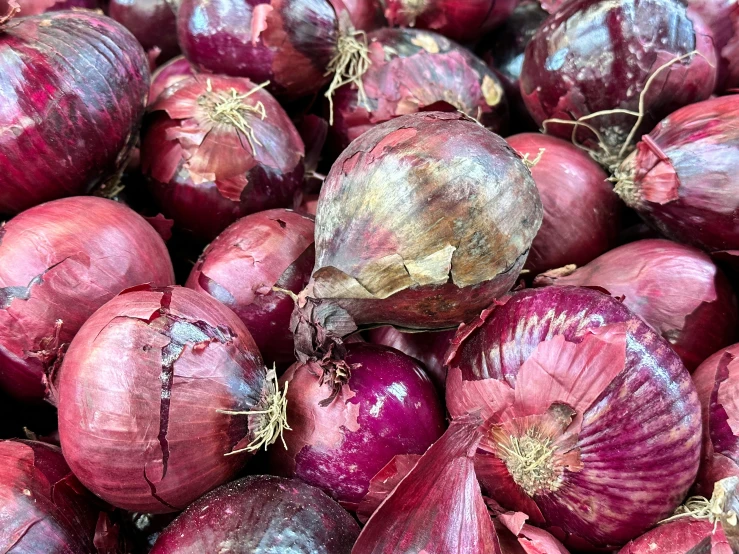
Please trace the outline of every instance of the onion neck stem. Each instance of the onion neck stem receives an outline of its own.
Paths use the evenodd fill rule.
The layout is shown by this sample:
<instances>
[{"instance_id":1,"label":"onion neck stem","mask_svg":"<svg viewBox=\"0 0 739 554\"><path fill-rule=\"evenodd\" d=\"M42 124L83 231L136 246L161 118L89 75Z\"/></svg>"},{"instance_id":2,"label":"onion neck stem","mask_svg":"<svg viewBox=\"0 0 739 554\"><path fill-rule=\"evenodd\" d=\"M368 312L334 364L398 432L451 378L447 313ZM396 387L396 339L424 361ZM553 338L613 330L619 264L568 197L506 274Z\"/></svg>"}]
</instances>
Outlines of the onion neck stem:
<instances>
[{"instance_id":1,"label":"onion neck stem","mask_svg":"<svg viewBox=\"0 0 739 554\"><path fill-rule=\"evenodd\" d=\"M329 122L333 126L334 114L333 97L336 90L345 85L352 84L356 85L358 92L358 103L366 105L367 99L363 84L362 78L371 65L366 35L364 31L351 30L341 34L338 40L336 53L327 66L326 76L334 75L324 96L329 100L330 109Z\"/></svg>"}]
</instances>

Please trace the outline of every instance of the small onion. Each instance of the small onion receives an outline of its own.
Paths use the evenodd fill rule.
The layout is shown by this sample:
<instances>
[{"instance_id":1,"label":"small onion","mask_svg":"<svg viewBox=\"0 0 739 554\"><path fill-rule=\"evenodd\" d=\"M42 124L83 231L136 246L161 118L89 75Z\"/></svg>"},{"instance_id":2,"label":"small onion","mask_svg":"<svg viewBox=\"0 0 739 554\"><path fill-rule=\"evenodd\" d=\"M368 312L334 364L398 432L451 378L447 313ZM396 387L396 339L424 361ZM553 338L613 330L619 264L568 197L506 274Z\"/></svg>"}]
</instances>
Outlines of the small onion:
<instances>
[{"instance_id":1,"label":"small onion","mask_svg":"<svg viewBox=\"0 0 739 554\"><path fill-rule=\"evenodd\" d=\"M50 202L25 211L0 228L0 386L15 396L27 399L40 399L44 397L48 377L52 377L65 349L83 323L102 305L126 288L145 282L160 286L174 284L173 269L164 243L155 230L140 216L125 206L106 199L90 197L74 197Z\"/></svg>"},{"instance_id":2,"label":"small onion","mask_svg":"<svg viewBox=\"0 0 739 554\"><path fill-rule=\"evenodd\" d=\"M181 510L202 494L232 478L243 466L263 430L272 425L272 406L264 368L256 346L237 315L211 297L180 287L154 288L143 286L125 291L98 310L79 331L65 356L59 379L59 432L64 455L78 479L101 498L125 510L161 513Z\"/></svg>"},{"instance_id":3,"label":"small onion","mask_svg":"<svg viewBox=\"0 0 739 554\"><path fill-rule=\"evenodd\" d=\"M312 297L338 303L360 324L385 323L416 329L449 328L472 316L514 285L542 219L542 207L530 172L505 141L460 113L425 112L400 117L376 126L354 141L335 162L321 190L316 217L316 264L311 280Z\"/></svg>"},{"instance_id":4,"label":"small onion","mask_svg":"<svg viewBox=\"0 0 739 554\"><path fill-rule=\"evenodd\" d=\"M220 552L247 553L291 553L350 554L360 528L349 514L321 491L300 481L270 476L252 476L221 486L194 502L160 536L149 554L200 554Z\"/></svg>"},{"instance_id":5,"label":"small onion","mask_svg":"<svg viewBox=\"0 0 739 554\"><path fill-rule=\"evenodd\" d=\"M170 59L179 53L179 47L177 41L176 14L176 0L109 0L108 15L126 27L136 38L147 52L154 52L157 65Z\"/></svg>"},{"instance_id":6,"label":"small onion","mask_svg":"<svg viewBox=\"0 0 739 554\"><path fill-rule=\"evenodd\" d=\"M616 173L619 180L615 190L628 205L638 211L643 218L669 238L694 245L710 252L739 249L739 182L735 177L739 169L739 134L736 119L739 115L739 94L711 99L685 107L668 116L638 143L636 151L627 158Z\"/></svg>"},{"instance_id":7,"label":"small onion","mask_svg":"<svg viewBox=\"0 0 739 554\"><path fill-rule=\"evenodd\" d=\"M476 471L484 492L506 509L528 513L533 524L543 527L577 549L619 546L636 537L673 512L693 482L698 468L700 452L700 405L690 376L670 345L616 299L591 289L575 287L549 287L516 292L484 311L475 323L461 326L449 352L446 397L447 407L453 419L477 412L485 419L486 432L476 454Z\"/></svg>"},{"instance_id":8,"label":"small onion","mask_svg":"<svg viewBox=\"0 0 739 554\"><path fill-rule=\"evenodd\" d=\"M15 213L49 200L87 192L119 170L138 137L138 128L146 106L149 83L148 63L142 48L128 31L109 18L87 11L65 12L19 18L0 24L0 75L13 77L0 79L0 128L5 129L0 146L0 213Z\"/></svg>"},{"instance_id":9,"label":"small onion","mask_svg":"<svg viewBox=\"0 0 739 554\"><path fill-rule=\"evenodd\" d=\"M194 75L194 71L191 65L184 56L177 56L166 63L158 67L151 76L151 80L149 96L149 103L153 104L164 90L178 82Z\"/></svg>"},{"instance_id":10,"label":"small onion","mask_svg":"<svg viewBox=\"0 0 739 554\"><path fill-rule=\"evenodd\" d=\"M244 215L265 209L292 206L302 183L304 146L296 129L283 109L271 95L246 79L229 77L196 75L177 82L165 90L151 107L154 117L143 138L142 149L142 171L150 178L152 191L165 215L175 221L175 225L204 240L211 240L229 225Z\"/></svg>"},{"instance_id":11,"label":"small onion","mask_svg":"<svg viewBox=\"0 0 739 554\"><path fill-rule=\"evenodd\" d=\"M277 363L285 367L295 361L293 341L290 320L294 305L293 299L284 292L277 292L276 288L298 293L307 285L314 262L313 232L314 226L313 219L288 210L271 210L246 216L230 226L209 245L194 267L186 283L187 287L212 296L230 308L239 316L250 332L268 366Z\"/></svg>"},{"instance_id":12,"label":"small onion","mask_svg":"<svg viewBox=\"0 0 739 554\"><path fill-rule=\"evenodd\" d=\"M542 225L533 242L525 267L535 274L568 264L583 265L614 246L618 235L620 203L600 166L585 153L570 143L553 137L536 133L526 133L506 138L509 145L521 155L537 163L530 168L545 211Z\"/></svg>"},{"instance_id":13,"label":"small onion","mask_svg":"<svg viewBox=\"0 0 739 554\"><path fill-rule=\"evenodd\" d=\"M19 15L24 16L36 15L48 12L75 9L88 9L93 10L97 8L98 4L97 0L16 0L20 8ZM9 0L0 0L0 14L5 14L9 12L11 8Z\"/></svg>"}]
</instances>

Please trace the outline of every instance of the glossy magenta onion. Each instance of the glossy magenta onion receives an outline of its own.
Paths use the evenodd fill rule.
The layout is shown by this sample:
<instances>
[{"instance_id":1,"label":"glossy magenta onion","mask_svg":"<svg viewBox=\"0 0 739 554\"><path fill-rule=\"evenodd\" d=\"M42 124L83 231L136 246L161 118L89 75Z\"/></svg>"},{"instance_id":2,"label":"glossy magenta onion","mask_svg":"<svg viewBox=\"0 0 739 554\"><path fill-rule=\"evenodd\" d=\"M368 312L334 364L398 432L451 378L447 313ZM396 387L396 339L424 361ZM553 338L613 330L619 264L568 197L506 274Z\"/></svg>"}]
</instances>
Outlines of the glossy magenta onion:
<instances>
[{"instance_id":1,"label":"glossy magenta onion","mask_svg":"<svg viewBox=\"0 0 739 554\"><path fill-rule=\"evenodd\" d=\"M177 0L110 0L107 14L128 29L132 33L147 52L152 52L157 65L170 59L179 53L176 22Z\"/></svg>"},{"instance_id":2,"label":"glossy magenta onion","mask_svg":"<svg viewBox=\"0 0 739 554\"><path fill-rule=\"evenodd\" d=\"M22 16L36 15L48 12L75 9L88 9L93 10L97 8L98 4L97 0L16 0L20 8L19 15ZM0 0L0 14L7 14L11 9L9 0Z\"/></svg>"},{"instance_id":3,"label":"glossy magenta onion","mask_svg":"<svg viewBox=\"0 0 739 554\"><path fill-rule=\"evenodd\" d=\"M18 18L0 24L0 74L7 77L0 80L0 128L5 129L0 146L0 213L12 214L49 200L87 192L114 174L121 168L138 136L139 125L146 106L149 83L148 61L141 47L129 32L113 20L89 11L63 12Z\"/></svg>"},{"instance_id":4,"label":"glossy magenta onion","mask_svg":"<svg viewBox=\"0 0 739 554\"><path fill-rule=\"evenodd\" d=\"M53 201L23 212L0 228L0 387L17 397L28 399L42 399L66 347L86 320L102 305L126 288L145 283L161 286L174 284L173 270L165 244L155 230L143 218L127 207L110 200L92 197L76 197Z\"/></svg>"},{"instance_id":5,"label":"glossy magenta onion","mask_svg":"<svg viewBox=\"0 0 739 554\"><path fill-rule=\"evenodd\" d=\"M739 115L739 95L730 95L687 106L669 115L638 143L636 151L625 160L615 175L620 179L615 190L628 205L638 211L645 220L669 238L697 246L710 252L739 249L739 183L734 177L739 169L739 130L734 122Z\"/></svg>"},{"instance_id":6,"label":"glossy magenta onion","mask_svg":"<svg viewBox=\"0 0 739 554\"><path fill-rule=\"evenodd\" d=\"M683 498L697 474L700 452L700 404L688 371L666 341L616 299L595 290L577 287L548 287L514 293L485 310L476 322L461 326L449 352L446 397L447 409L453 418L479 412L485 420L486 431L476 456L476 470L484 492L506 509L528 513L533 524L544 527L568 545L580 549L621 546L672 513Z\"/></svg>"},{"instance_id":7,"label":"glossy magenta onion","mask_svg":"<svg viewBox=\"0 0 739 554\"><path fill-rule=\"evenodd\" d=\"M552 271L537 277L535 284L598 287L617 297L623 297L623 304L640 317L670 343L690 371L694 369L719 348L730 344L736 339L737 323L737 301L728 279L707 254L693 248L662 239L646 239L623 245L602 255L583 267Z\"/></svg>"},{"instance_id":8,"label":"glossy magenta onion","mask_svg":"<svg viewBox=\"0 0 739 554\"><path fill-rule=\"evenodd\" d=\"M386 323L410 328L425 329L451 327L470 317L514 285L542 219L541 203L529 170L505 141L460 113L425 112L400 117L376 126L354 141L335 162L322 187L316 217L316 262L311 283L311 296L340 304L359 324Z\"/></svg>"},{"instance_id":9,"label":"glossy magenta onion","mask_svg":"<svg viewBox=\"0 0 739 554\"><path fill-rule=\"evenodd\" d=\"M229 227L207 247L190 274L186 286L192 289L212 296L233 310L242 320L251 334L268 366L277 363L284 368L295 361L293 339L290 322L295 301L286 293L273 290L279 288L297 294L307 285L314 262L313 232L314 226L313 219L289 210L269 210L244 217Z\"/></svg>"},{"instance_id":10,"label":"glossy magenta onion","mask_svg":"<svg viewBox=\"0 0 739 554\"><path fill-rule=\"evenodd\" d=\"M349 514L320 490L297 480L268 476L251 476L219 487L196 501L162 532L150 554L201 554L213 552L274 553L294 553L349 554L359 533L359 527Z\"/></svg>"},{"instance_id":11,"label":"glossy magenta onion","mask_svg":"<svg viewBox=\"0 0 739 554\"><path fill-rule=\"evenodd\" d=\"M391 348L365 343L349 343L345 362L353 369L348 377L335 388L324 380L323 368L297 364L293 365L282 378L287 388L287 421L291 428L284 433L287 450L278 445L270 450L270 467L280 474L297 478L322 489L349 509L354 510L367 492L371 478L395 456L401 454L422 454L444 431L444 410L434 386L415 360Z\"/></svg>"},{"instance_id":12,"label":"glossy magenta onion","mask_svg":"<svg viewBox=\"0 0 739 554\"><path fill-rule=\"evenodd\" d=\"M164 90L170 86L178 82L194 75L194 71L189 61L183 56L177 56L166 63L160 66L152 73L149 96L149 103L153 104Z\"/></svg>"},{"instance_id":13,"label":"glossy magenta onion","mask_svg":"<svg viewBox=\"0 0 739 554\"><path fill-rule=\"evenodd\" d=\"M202 494L230 479L241 469L268 422L271 406L266 374L256 346L237 315L209 296L181 287L154 288L143 286L128 290L107 303L86 322L70 345L59 375L59 430L64 455L78 479L101 498L125 510L161 513L181 510ZM269 414L235 415L262 409Z\"/></svg>"},{"instance_id":14,"label":"glossy magenta onion","mask_svg":"<svg viewBox=\"0 0 739 554\"><path fill-rule=\"evenodd\" d=\"M142 170L150 178L152 191L166 216L174 220L177 226L204 240L211 240L230 224L247 214L267 209L292 206L302 183L304 146L295 127L283 109L269 93L245 78L197 75L177 82L165 90L151 107L154 117L144 136L142 146Z\"/></svg>"}]
</instances>

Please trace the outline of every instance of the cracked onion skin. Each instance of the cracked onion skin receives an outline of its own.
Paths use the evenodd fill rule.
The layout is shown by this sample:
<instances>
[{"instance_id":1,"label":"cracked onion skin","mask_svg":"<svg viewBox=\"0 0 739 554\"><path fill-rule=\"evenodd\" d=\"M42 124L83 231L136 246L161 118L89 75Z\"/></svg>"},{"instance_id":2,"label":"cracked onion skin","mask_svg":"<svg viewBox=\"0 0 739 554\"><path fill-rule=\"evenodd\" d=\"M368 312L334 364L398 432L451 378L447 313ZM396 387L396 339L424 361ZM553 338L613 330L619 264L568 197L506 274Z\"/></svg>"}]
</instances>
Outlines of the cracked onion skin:
<instances>
[{"instance_id":1,"label":"cracked onion skin","mask_svg":"<svg viewBox=\"0 0 739 554\"><path fill-rule=\"evenodd\" d=\"M207 491L233 478L251 455L247 452L225 456L251 442L259 419L255 416L223 414L216 410L263 410L267 397L266 372L256 346L240 319L229 309L209 296L181 287L153 288L143 285L123 292L96 312L80 330L67 351L59 377L59 431L63 453L73 472L87 488L114 506L131 511L162 513L180 511Z\"/></svg>"},{"instance_id":2,"label":"cracked onion skin","mask_svg":"<svg viewBox=\"0 0 739 554\"><path fill-rule=\"evenodd\" d=\"M453 419L479 411L488 428L476 455L476 471L484 492L507 509L528 513L532 524L543 527L573 549L590 550L595 547L619 547L673 513L694 481L699 465L701 426L700 404L691 377L670 345L616 299L595 290L578 287L548 287L515 292L484 311L477 321L460 327L447 358L446 405ZM528 467L522 455L511 454L517 450L542 462Z\"/></svg>"},{"instance_id":3,"label":"cracked onion skin","mask_svg":"<svg viewBox=\"0 0 739 554\"><path fill-rule=\"evenodd\" d=\"M29 401L43 399L48 385L47 374L53 373L65 348L85 321L102 305L126 288L143 283L165 286L174 283L173 269L165 244L153 227L128 207L106 199L91 197L74 197L50 202L27 210L0 227L0 387L15 396Z\"/></svg>"},{"instance_id":4,"label":"cracked onion skin","mask_svg":"<svg viewBox=\"0 0 739 554\"><path fill-rule=\"evenodd\" d=\"M308 284L315 257L313 242L314 220L289 210L279 209L260 212L244 217L225 230L208 246L194 267L186 283L187 287L215 298L233 310L243 321L257 345L268 367L275 363L283 369L295 361L293 337L290 327L290 320L294 305L292 298L283 292L274 291L273 286L297 294Z\"/></svg>"},{"instance_id":5,"label":"cracked onion skin","mask_svg":"<svg viewBox=\"0 0 739 554\"><path fill-rule=\"evenodd\" d=\"M359 526L347 512L321 491L296 479L288 479L272 476L250 476L219 487L196 501L162 532L150 554L198 554L215 552L227 545L227 552L261 554L349 554L359 533Z\"/></svg>"},{"instance_id":6,"label":"cracked onion skin","mask_svg":"<svg viewBox=\"0 0 739 554\"><path fill-rule=\"evenodd\" d=\"M499 137L460 113L424 112L400 117L381 124L356 139L334 163L321 189L316 216L316 262L311 281L312 297L340 304L359 324L388 324L415 329L439 329L454 326L471 317L514 285L541 222L542 208L533 179L519 156Z\"/></svg>"},{"instance_id":7,"label":"cracked onion skin","mask_svg":"<svg viewBox=\"0 0 739 554\"><path fill-rule=\"evenodd\" d=\"M46 201L88 192L120 169L138 137L138 129L146 107L149 82L148 61L141 46L127 30L111 19L88 11L62 12L16 18L0 26L0 74L15 76L0 80L0 127L9 130L0 141L0 213L13 214Z\"/></svg>"}]
</instances>

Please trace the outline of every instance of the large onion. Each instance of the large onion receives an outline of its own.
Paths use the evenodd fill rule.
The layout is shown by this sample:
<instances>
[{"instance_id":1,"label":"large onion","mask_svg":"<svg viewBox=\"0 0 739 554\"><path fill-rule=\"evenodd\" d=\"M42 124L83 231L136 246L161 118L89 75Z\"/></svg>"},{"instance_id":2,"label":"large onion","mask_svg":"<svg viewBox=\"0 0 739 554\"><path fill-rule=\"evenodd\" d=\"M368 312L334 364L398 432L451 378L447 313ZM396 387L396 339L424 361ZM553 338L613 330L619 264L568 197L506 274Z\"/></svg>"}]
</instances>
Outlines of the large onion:
<instances>
[{"instance_id":1,"label":"large onion","mask_svg":"<svg viewBox=\"0 0 739 554\"><path fill-rule=\"evenodd\" d=\"M551 287L517 292L490 307L474 323L460 327L448 357L446 405L453 418L479 412L486 421L487 430L476 455L476 470L484 491L505 508L528 513L533 523L546 528L573 547L586 548L623 545L673 512L695 479L700 455L700 405L690 375L669 345L616 299L594 290L576 287Z\"/></svg>"},{"instance_id":2,"label":"large onion","mask_svg":"<svg viewBox=\"0 0 739 554\"><path fill-rule=\"evenodd\" d=\"M158 65L164 62L178 54L179 48L177 41L176 18L176 6L177 0L110 0L108 8L108 15L126 27L136 38L147 52L152 52Z\"/></svg>"},{"instance_id":3,"label":"large onion","mask_svg":"<svg viewBox=\"0 0 739 554\"><path fill-rule=\"evenodd\" d=\"M0 213L15 213L48 200L87 192L119 170L137 138L139 124L145 110L149 83L148 63L142 48L128 31L111 19L87 11L64 12L13 19L0 24L0 88L0 128L4 129L0 143Z\"/></svg>"},{"instance_id":4,"label":"large onion","mask_svg":"<svg viewBox=\"0 0 739 554\"><path fill-rule=\"evenodd\" d=\"M160 513L181 510L202 494L233 477L248 459L248 443L260 444L260 432L274 423L268 414L237 415L230 412L270 411L272 405L261 359L252 338L236 315L211 297L180 287L153 288L142 286L122 293L102 307L85 323L69 347L60 372L59 393L59 430L64 455L78 479L97 495L116 506L133 511Z\"/></svg>"},{"instance_id":5,"label":"large onion","mask_svg":"<svg viewBox=\"0 0 739 554\"><path fill-rule=\"evenodd\" d=\"M0 386L15 396L30 399L43 399L48 374L53 373L59 362L59 357L80 327L95 310L126 288L146 282L159 286L174 284L172 265L162 239L144 219L127 207L106 199L90 197L76 197L50 202L24 212L0 227Z\"/></svg>"}]
</instances>

